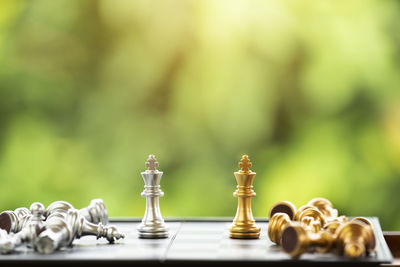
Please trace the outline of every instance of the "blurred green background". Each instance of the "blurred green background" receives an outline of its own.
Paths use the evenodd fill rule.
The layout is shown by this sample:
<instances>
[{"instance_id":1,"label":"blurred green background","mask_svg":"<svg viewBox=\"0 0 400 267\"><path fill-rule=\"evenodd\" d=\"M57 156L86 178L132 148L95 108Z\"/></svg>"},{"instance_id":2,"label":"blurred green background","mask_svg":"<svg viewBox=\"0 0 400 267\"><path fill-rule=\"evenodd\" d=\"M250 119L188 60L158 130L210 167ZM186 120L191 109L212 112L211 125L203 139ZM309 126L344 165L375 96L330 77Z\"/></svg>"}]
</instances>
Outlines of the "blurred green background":
<instances>
[{"instance_id":1,"label":"blurred green background","mask_svg":"<svg viewBox=\"0 0 400 267\"><path fill-rule=\"evenodd\" d=\"M67 200L77 207L86 206L92 198L103 197L111 216L143 216L146 201L140 195L144 185L140 174L149 153L155 153L164 174L161 184L166 196L160 200L163 216L235 216L237 200L231 196L236 186L233 173L242 154L248 154L257 173L254 184L257 196L253 201L254 216L266 217L271 204L281 200L289 200L299 206L318 196L326 197L345 215L379 216L385 230L400 229L400 2L372 0L340 1L186 1L110 0L106 1L58 0L40 0L34 1L0 0L0 210L13 209L39 200L47 205L56 200Z\"/></svg>"}]
</instances>

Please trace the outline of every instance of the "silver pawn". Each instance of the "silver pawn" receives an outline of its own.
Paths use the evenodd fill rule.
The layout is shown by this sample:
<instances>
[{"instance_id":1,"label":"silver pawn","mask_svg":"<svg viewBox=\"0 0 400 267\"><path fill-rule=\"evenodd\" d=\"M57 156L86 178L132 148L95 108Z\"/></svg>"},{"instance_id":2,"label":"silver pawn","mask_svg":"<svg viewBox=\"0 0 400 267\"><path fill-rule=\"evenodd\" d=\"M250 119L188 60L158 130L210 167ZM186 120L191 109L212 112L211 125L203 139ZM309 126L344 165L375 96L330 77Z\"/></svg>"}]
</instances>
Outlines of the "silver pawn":
<instances>
[{"instance_id":1,"label":"silver pawn","mask_svg":"<svg viewBox=\"0 0 400 267\"><path fill-rule=\"evenodd\" d=\"M88 221L96 224L100 222L104 224L108 224L108 213L105 205L103 199L93 199L90 203L88 207L83 208L79 210L79 213L85 217ZM66 213L70 210L75 208L71 204L65 201L55 201L49 205L46 211L45 216L47 217L54 213Z\"/></svg>"},{"instance_id":2,"label":"silver pawn","mask_svg":"<svg viewBox=\"0 0 400 267\"><path fill-rule=\"evenodd\" d=\"M16 210L12 211L4 211L0 213L0 228L8 232L6 233L16 233L20 231L26 224L31 217L31 213L30 212L27 208L23 207L21 208L17 208Z\"/></svg>"},{"instance_id":3,"label":"silver pawn","mask_svg":"<svg viewBox=\"0 0 400 267\"><path fill-rule=\"evenodd\" d=\"M104 237L111 243L121 238L125 238L125 234L118 231L117 227L110 225L105 227L102 223L96 224L89 222L77 209L71 209L66 213L52 213L48 218L46 222L46 230L39 235L38 240L35 245L35 249L40 253L45 254L49 254L60 248L72 245L73 239L89 235L94 235L98 238Z\"/></svg>"},{"instance_id":4,"label":"silver pawn","mask_svg":"<svg viewBox=\"0 0 400 267\"><path fill-rule=\"evenodd\" d=\"M14 211L5 211L0 213L0 229L6 230L9 233L16 233L22 230L29 222L33 217L31 212L27 208L23 207L17 209ZM79 210L82 215L89 221L96 224L100 222L104 224L108 224L108 213L103 200L101 199L93 199L88 207L83 208ZM56 212L62 212L67 213L71 209L75 209L70 203L63 201L55 201L49 205L44 214L45 218Z\"/></svg>"},{"instance_id":5,"label":"silver pawn","mask_svg":"<svg viewBox=\"0 0 400 267\"><path fill-rule=\"evenodd\" d=\"M22 244L26 243L29 248L34 246L38 236L44 229L43 216L45 210L44 205L38 202L34 202L30 207L30 211L32 215L26 215L25 217L29 216L31 217L29 221L27 221L26 226L22 228L22 230L15 234L11 235L6 238L1 238L0 243L0 253L4 254L9 253L13 251Z\"/></svg>"},{"instance_id":6,"label":"silver pawn","mask_svg":"<svg viewBox=\"0 0 400 267\"><path fill-rule=\"evenodd\" d=\"M90 203L88 207L83 208L79 210L79 213L85 217L88 221L93 223L96 224L100 223L105 224L103 225L108 224L108 214L107 209L103 200L101 199L93 199Z\"/></svg>"},{"instance_id":7,"label":"silver pawn","mask_svg":"<svg viewBox=\"0 0 400 267\"><path fill-rule=\"evenodd\" d=\"M141 196L146 197L146 208L144 216L141 223L137 228L140 238L168 238L168 228L165 223L162 217L159 205L159 197L163 197L164 193L160 188L160 182L163 172L157 170L158 164L154 155L149 155L145 165L147 167L147 171L141 172L145 185L144 190L141 194Z\"/></svg>"}]
</instances>

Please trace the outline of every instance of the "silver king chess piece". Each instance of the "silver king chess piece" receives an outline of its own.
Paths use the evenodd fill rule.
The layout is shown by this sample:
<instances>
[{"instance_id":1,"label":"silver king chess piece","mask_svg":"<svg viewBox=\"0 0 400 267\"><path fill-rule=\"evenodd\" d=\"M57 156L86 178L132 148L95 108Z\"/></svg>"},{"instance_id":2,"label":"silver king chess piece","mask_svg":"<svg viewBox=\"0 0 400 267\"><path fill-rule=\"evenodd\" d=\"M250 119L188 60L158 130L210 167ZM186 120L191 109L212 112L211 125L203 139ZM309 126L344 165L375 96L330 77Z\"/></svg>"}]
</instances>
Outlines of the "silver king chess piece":
<instances>
[{"instance_id":1,"label":"silver king chess piece","mask_svg":"<svg viewBox=\"0 0 400 267\"><path fill-rule=\"evenodd\" d=\"M154 155L149 155L145 165L147 167L147 171L141 172L145 185L144 190L141 194L141 196L146 198L146 208L145 212L144 217L141 223L137 228L140 238L168 238L168 228L165 223L162 217L159 204L159 197L163 197L164 193L160 188L160 182L163 172L157 170L158 163Z\"/></svg>"}]
</instances>

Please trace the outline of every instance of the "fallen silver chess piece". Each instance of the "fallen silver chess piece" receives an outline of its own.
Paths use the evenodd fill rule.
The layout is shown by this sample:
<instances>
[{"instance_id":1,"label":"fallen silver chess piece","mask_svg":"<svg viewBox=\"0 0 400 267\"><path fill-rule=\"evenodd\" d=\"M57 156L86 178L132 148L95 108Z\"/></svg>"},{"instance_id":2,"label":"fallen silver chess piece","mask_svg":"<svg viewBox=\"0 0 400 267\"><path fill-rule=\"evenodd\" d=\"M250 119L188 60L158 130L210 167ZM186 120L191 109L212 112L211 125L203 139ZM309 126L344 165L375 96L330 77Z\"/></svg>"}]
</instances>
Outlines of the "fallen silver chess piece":
<instances>
[{"instance_id":1,"label":"fallen silver chess piece","mask_svg":"<svg viewBox=\"0 0 400 267\"><path fill-rule=\"evenodd\" d=\"M104 237L111 243L126 236L114 226L110 225L105 226L108 222L108 213L102 199L93 199L88 207L79 210L75 209L72 205L64 201L59 201L53 202L46 210L43 204L36 202L31 205L29 210L25 208L19 208L14 211L7 211L0 213L0 254L12 253L16 248L24 244L40 253L49 254L63 247L71 246L74 239L89 235L94 235L98 238Z\"/></svg>"},{"instance_id":2,"label":"fallen silver chess piece","mask_svg":"<svg viewBox=\"0 0 400 267\"><path fill-rule=\"evenodd\" d=\"M43 215L45 211L43 204L36 202L30 206L30 210L31 214L26 214L23 218L29 217L29 220L23 220L27 223L21 230L14 234L8 235L6 230L1 229L0 240L0 252L3 254L11 253L13 251L18 247L25 243L28 247L33 247L36 241L39 234L44 228Z\"/></svg>"},{"instance_id":3,"label":"fallen silver chess piece","mask_svg":"<svg viewBox=\"0 0 400 267\"><path fill-rule=\"evenodd\" d=\"M33 218L32 213L27 208L23 207L24 208L19 208L14 211L5 211L0 213L0 229L6 230L9 233L17 233L22 230L27 223ZM86 218L89 222L96 223L96 224L100 222L104 224L108 224L108 213L105 205L103 199L93 199L88 207L83 208L79 210L79 213ZM71 209L75 209L70 203L63 201L55 201L49 205L47 209L44 211L43 215L45 219L50 215L55 212L62 212L67 213Z\"/></svg>"},{"instance_id":4,"label":"fallen silver chess piece","mask_svg":"<svg viewBox=\"0 0 400 267\"><path fill-rule=\"evenodd\" d=\"M71 209L66 213L58 213L56 212L49 216L46 222L44 231L40 233L34 248L40 253L47 254L53 253L54 251L63 247L70 246L75 238L79 238L83 236L92 235L96 236L98 238L104 237L111 243L121 238L125 238L125 234L118 231L116 227L111 225L105 226L100 222L99 224L95 224L88 221L80 214L78 210Z\"/></svg>"}]
</instances>

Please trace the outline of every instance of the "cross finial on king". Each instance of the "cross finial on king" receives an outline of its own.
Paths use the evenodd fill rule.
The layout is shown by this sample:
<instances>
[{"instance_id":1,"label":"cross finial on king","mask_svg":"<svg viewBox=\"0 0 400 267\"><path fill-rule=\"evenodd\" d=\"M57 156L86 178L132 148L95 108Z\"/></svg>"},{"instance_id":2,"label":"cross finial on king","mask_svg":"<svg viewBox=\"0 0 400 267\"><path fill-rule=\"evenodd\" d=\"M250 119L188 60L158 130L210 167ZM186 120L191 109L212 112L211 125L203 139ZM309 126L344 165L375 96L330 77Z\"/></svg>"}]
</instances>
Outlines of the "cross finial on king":
<instances>
[{"instance_id":1,"label":"cross finial on king","mask_svg":"<svg viewBox=\"0 0 400 267\"><path fill-rule=\"evenodd\" d=\"M145 166L146 166L148 170L155 171L159 165L154 155L152 154L150 154L145 164Z\"/></svg>"},{"instance_id":2,"label":"cross finial on king","mask_svg":"<svg viewBox=\"0 0 400 267\"><path fill-rule=\"evenodd\" d=\"M251 172L250 168L252 167L252 164L249 159L248 155L243 155L240 162L239 163L239 168L241 168L240 172L243 173L247 173Z\"/></svg>"}]
</instances>

